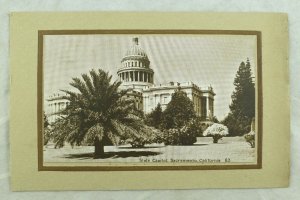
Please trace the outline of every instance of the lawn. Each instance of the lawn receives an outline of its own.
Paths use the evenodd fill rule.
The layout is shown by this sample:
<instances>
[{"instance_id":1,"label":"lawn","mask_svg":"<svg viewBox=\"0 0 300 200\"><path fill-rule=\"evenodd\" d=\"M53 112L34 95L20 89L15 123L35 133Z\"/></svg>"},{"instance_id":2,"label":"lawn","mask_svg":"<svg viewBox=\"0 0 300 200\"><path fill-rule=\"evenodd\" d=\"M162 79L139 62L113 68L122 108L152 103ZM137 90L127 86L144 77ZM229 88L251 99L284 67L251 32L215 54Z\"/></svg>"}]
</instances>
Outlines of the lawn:
<instances>
[{"instance_id":1,"label":"lawn","mask_svg":"<svg viewBox=\"0 0 300 200\"><path fill-rule=\"evenodd\" d=\"M246 143L243 137L226 137L222 139L216 144L212 143L212 138L206 137L200 137L195 144L188 146L165 146L162 144L155 144L147 145L143 148L133 148L129 145L117 146L105 146L105 150L106 154L104 159L93 159L94 146L76 146L72 148L69 144L64 147L59 149L55 149L53 144L50 144L44 147L44 159L45 163L50 162L126 162L154 162L160 161L164 162L177 161L189 161L198 160L205 161L209 160L215 162L223 162L228 161L236 163L237 162L255 162L255 149L251 148L248 143Z\"/></svg>"}]
</instances>

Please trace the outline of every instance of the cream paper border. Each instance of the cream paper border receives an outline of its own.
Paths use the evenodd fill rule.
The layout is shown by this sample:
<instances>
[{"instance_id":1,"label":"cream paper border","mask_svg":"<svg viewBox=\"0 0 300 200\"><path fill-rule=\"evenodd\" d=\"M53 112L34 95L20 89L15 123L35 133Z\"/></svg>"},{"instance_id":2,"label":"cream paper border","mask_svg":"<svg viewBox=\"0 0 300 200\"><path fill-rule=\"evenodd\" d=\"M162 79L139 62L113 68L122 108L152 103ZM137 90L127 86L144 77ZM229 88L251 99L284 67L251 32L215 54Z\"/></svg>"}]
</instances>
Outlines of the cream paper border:
<instances>
[{"instance_id":1,"label":"cream paper border","mask_svg":"<svg viewBox=\"0 0 300 200\"><path fill-rule=\"evenodd\" d=\"M287 51L288 45L287 18L286 14L270 14L254 13L250 14L226 13L101 13L94 12L85 13L12 13L10 28L10 55L11 75L10 108L11 176L11 188L16 191L25 190L92 190L103 189L107 190L122 189L175 189L210 188L283 187L288 185L289 177L289 92L287 61L288 57ZM262 169L170 171L79 171L38 171L37 160L37 70L38 30L96 30L98 29L106 30L123 29L188 30L245 30L260 31L262 35L262 70L263 102L263 122Z\"/></svg>"}]
</instances>

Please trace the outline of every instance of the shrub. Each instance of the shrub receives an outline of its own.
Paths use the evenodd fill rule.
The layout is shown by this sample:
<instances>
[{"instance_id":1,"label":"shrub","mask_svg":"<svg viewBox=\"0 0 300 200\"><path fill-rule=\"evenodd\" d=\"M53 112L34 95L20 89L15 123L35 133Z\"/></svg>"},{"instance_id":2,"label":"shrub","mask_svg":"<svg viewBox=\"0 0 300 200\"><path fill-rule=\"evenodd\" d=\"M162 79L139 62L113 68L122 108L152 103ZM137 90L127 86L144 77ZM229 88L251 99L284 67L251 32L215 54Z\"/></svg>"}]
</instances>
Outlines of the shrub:
<instances>
[{"instance_id":1,"label":"shrub","mask_svg":"<svg viewBox=\"0 0 300 200\"><path fill-rule=\"evenodd\" d=\"M194 144L197 140L198 130L195 130L195 128L193 124L189 124L182 127L179 132L180 133L179 138L179 144L177 145L190 145Z\"/></svg>"},{"instance_id":2,"label":"shrub","mask_svg":"<svg viewBox=\"0 0 300 200\"><path fill-rule=\"evenodd\" d=\"M177 145L181 142L179 142L179 138L180 132L179 134L179 129L166 129L163 131L162 138L161 136L160 141L164 143L166 145Z\"/></svg>"},{"instance_id":3,"label":"shrub","mask_svg":"<svg viewBox=\"0 0 300 200\"><path fill-rule=\"evenodd\" d=\"M255 148L255 133L256 132L252 131L249 133L244 135L244 137L247 143L248 142L250 144L251 148Z\"/></svg>"},{"instance_id":4,"label":"shrub","mask_svg":"<svg viewBox=\"0 0 300 200\"><path fill-rule=\"evenodd\" d=\"M215 123L209 127L204 131L203 136L212 136L213 138L213 143L218 143L218 140L222 138L224 136L228 135L228 128L225 126L221 124Z\"/></svg>"},{"instance_id":5,"label":"shrub","mask_svg":"<svg viewBox=\"0 0 300 200\"><path fill-rule=\"evenodd\" d=\"M199 124L197 120L191 120L182 127L177 129L167 129L163 131L163 135L162 136L161 141L165 143L165 145L190 145L194 144L197 140L197 136L199 136L202 134L200 122Z\"/></svg>"},{"instance_id":6,"label":"shrub","mask_svg":"<svg viewBox=\"0 0 300 200\"><path fill-rule=\"evenodd\" d=\"M138 131L134 132L125 130L125 134L120 137L121 143L125 144L129 144L134 148L140 148L144 147L145 144L149 144L154 143L158 141L158 137L160 137L160 133L161 134L159 130L145 125L145 126Z\"/></svg>"},{"instance_id":7,"label":"shrub","mask_svg":"<svg viewBox=\"0 0 300 200\"><path fill-rule=\"evenodd\" d=\"M230 113L222 122L222 124L226 125L228 127L229 131L229 135L232 136L242 136L245 134L250 132L251 128L251 123L252 119L248 117L243 117L235 118L233 114Z\"/></svg>"}]
</instances>

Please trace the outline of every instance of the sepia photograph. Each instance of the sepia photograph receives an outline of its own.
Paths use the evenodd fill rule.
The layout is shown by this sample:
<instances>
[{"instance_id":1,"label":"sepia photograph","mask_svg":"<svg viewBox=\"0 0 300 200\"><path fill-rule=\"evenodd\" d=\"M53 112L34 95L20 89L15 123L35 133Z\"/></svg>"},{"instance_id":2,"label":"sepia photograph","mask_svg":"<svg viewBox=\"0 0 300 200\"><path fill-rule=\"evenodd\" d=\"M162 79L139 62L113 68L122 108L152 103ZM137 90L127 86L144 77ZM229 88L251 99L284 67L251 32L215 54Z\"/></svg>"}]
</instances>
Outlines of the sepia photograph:
<instances>
[{"instance_id":1,"label":"sepia photograph","mask_svg":"<svg viewBox=\"0 0 300 200\"><path fill-rule=\"evenodd\" d=\"M78 170L88 170L92 167L97 170L129 169L152 169L167 170L172 169L224 169L261 168L261 132L260 127L262 111L259 103L261 98L259 79L261 50L259 32L251 31L191 31L187 32L165 31L91 31L39 31L39 75L40 79L39 106L40 125L39 140L39 164L46 169L67 170L71 167L78 167Z\"/></svg>"}]
</instances>

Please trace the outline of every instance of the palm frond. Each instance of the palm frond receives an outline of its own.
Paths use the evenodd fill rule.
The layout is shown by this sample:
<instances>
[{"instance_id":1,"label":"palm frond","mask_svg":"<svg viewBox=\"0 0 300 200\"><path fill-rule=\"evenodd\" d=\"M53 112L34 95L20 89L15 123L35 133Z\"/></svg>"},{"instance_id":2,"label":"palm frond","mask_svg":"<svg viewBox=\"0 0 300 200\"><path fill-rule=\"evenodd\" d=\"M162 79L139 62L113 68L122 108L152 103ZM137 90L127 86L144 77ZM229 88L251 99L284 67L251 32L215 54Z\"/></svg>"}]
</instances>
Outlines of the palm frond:
<instances>
[{"instance_id":1,"label":"palm frond","mask_svg":"<svg viewBox=\"0 0 300 200\"><path fill-rule=\"evenodd\" d=\"M95 91L94 86L92 82L90 77L86 74L82 74L82 77L86 85L86 87L88 90L90 94L95 95Z\"/></svg>"},{"instance_id":2,"label":"palm frond","mask_svg":"<svg viewBox=\"0 0 300 200\"><path fill-rule=\"evenodd\" d=\"M92 70L87 74L82 74L82 79L78 78L73 78L70 84L72 86L78 90L77 92L62 90L61 91L67 93L63 98L69 101L69 105L61 112L65 117L57 122L54 129L59 134L55 134L55 141L58 147L63 146L65 141L69 142L72 145L80 145L84 140L88 143L92 143L95 137L104 138L114 138L114 136L128 136L135 138L139 138L141 133L147 132L144 126L140 111L136 109L134 100L126 98L127 90L118 90L121 82L117 81L111 82L112 77L106 72L100 69L98 70Z\"/></svg>"}]
</instances>

